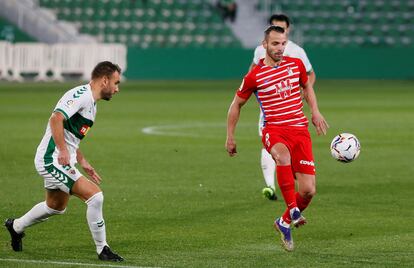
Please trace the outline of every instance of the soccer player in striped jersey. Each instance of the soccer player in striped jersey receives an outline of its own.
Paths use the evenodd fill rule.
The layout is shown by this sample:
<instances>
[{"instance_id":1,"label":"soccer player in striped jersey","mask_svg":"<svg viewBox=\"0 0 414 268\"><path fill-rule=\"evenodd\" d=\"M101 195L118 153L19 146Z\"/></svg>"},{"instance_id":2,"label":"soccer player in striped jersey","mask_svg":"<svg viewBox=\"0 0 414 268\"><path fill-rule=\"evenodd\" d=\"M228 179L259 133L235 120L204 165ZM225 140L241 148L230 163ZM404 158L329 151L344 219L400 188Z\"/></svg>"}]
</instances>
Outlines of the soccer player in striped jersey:
<instances>
[{"instance_id":1,"label":"soccer player in striped jersey","mask_svg":"<svg viewBox=\"0 0 414 268\"><path fill-rule=\"evenodd\" d=\"M291 225L297 227L305 224L306 220L302 214L316 192L315 168L310 135L308 129L308 120L303 112L303 106L300 88L302 88L304 97L310 109L312 116L312 122L316 129L318 135L326 133L328 125L318 108L316 97L312 86L309 82L305 67L300 59L288 57L283 55L287 42L287 35L284 29L278 26L270 26L265 32L263 44L267 55L246 75L231 104L228 111L226 149L230 156L236 155L237 151L236 147L235 132L241 109L251 95L255 94L264 115L264 124L262 142L267 151L271 154L277 165L276 170L277 180L287 207L284 213L274 221L274 227L281 234L281 238L284 248L288 251L292 251L294 247L291 231ZM298 185L298 192L295 191L295 178Z\"/></svg>"},{"instance_id":2,"label":"soccer player in striped jersey","mask_svg":"<svg viewBox=\"0 0 414 268\"><path fill-rule=\"evenodd\" d=\"M261 148L261 167L266 186L262 191L263 195L270 200L276 200L277 198L275 191L275 162L270 154L266 150L265 148ZM301 59L308 75L308 81L313 86L316 78L315 73L304 49L299 46L291 40L288 40L284 51L284 55L287 56ZM274 14L269 19L269 24L272 25L279 26L285 29L287 35L289 35L290 27L290 21L289 17L283 14ZM255 48L253 61L250 67L250 70L256 66L261 59L265 58L266 51L262 44ZM262 135L262 130L264 123L264 117L262 112L260 109L259 121L258 125L260 138Z\"/></svg>"},{"instance_id":3,"label":"soccer player in striped jersey","mask_svg":"<svg viewBox=\"0 0 414 268\"><path fill-rule=\"evenodd\" d=\"M66 92L57 104L49 120L45 134L37 149L35 160L36 171L44 178L44 185L46 192L46 200L39 203L21 217L16 219L10 218L6 220L5 225L11 236L11 243L13 251L22 251L22 239L24 235L24 230L28 227L46 220L51 216L64 214L71 194L86 202L87 208L86 217L96 248L99 260L109 261L123 261L122 257L112 251L109 247L106 240L106 233L102 210L103 202L103 194L98 185L102 181L100 176L82 154L79 148L80 141L86 136L95 119L97 109L96 102L102 99L109 101L113 95L119 92L119 87L121 70L119 66L105 60L95 66L90 83L76 87ZM86 176L82 175L75 165L77 162L89 176L90 180Z\"/></svg>"}]
</instances>

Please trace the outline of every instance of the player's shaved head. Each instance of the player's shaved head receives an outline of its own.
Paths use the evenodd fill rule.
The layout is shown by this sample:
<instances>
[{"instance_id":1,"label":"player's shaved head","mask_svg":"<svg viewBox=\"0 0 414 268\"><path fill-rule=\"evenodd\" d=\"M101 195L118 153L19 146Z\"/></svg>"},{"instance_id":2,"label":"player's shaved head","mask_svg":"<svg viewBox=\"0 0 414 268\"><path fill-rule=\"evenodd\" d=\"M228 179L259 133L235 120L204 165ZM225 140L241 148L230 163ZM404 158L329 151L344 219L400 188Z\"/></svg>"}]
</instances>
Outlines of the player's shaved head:
<instances>
[{"instance_id":1,"label":"player's shaved head","mask_svg":"<svg viewBox=\"0 0 414 268\"><path fill-rule=\"evenodd\" d=\"M121 69L118 65L108 61L105 61L98 63L95 67L92 72L92 79L95 79L100 78L105 76L109 77L115 72L119 72L117 73L121 74Z\"/></svg>"}]
</instances>

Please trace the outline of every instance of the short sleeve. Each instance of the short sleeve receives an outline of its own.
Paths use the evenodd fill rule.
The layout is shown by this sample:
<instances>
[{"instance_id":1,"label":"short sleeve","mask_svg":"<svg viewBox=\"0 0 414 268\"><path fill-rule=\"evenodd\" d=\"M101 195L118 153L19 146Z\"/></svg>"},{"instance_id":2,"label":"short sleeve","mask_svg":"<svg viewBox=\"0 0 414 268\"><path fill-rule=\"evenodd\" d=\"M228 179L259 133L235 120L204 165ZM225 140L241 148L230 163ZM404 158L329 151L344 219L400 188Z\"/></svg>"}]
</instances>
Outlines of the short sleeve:
<instances>
[{"instance_id":1,"label":"short sleeve","mask_svg":"<svg viewBox=\"0 0 414 268\"><path fill-rule=\"evenodd\" d=\"M299 81L301 86L303 86L307 83L308 79L308 76L304 65L301 59L296 59L296 61L298 65L300 74L299 75Z\"/></svg>"},{"instance_id":2,"label":"short sleeve","mask_svg":"<svg viewBox=\"0 0 414 268\"><path fill-rule=\"evenodd\" d=\"M299 57L302 61L306 71L308 73L312 71L312 66L308 58L306 52L302 49L304 48L300 48L298 52L299 52Z\"/></svg>"},{"instance_id":3,"label":"short sleeve","mask_svg":"<svg viewBox=\"0 0 414 268\"><path fill-rule=\"evenodd\" d=\"M244 78L236 94L240 97L244 99L249 99L249 98L254 91L256 91L256 86L253 79L251 77L251 72L249 72Z\"/></svg>"},{"instance_id":4,"label":"short sleeve","mask_svg":"<svg viewBox=\"0 0 414 268\"><path fill-rule=\"evenodd\" d=\"M86 104L87 100L87 95L89 94L82 94L86 92L86 88L85 88L79 87L81 88L77 88L67 91L58 102L54 110L54 112L59 112L64 115L65 119L67 120L73 116L76 113L84 108Z\"/></svg>"},{"instance_id":5,"label":"short sleeve","mask_svg":"<svg viewBox=\"0 0 414 268\"><path fill-rule=\"evenodd\" d=\"M253 64L254 63L255 65L259 65L258 64L260 60L261 59L265 57L265 51L263 46L261 45L257 47L256 48L254 52Z\"/></svg>"},{"instance_id":6,"label":"short sleeve","mask_svg":"<svg viewBox=\"0 0 414 268\"><path fill-rule=\"evenodd\" d=\"M298 58L302 60L303 64L305 67L307 73L311 72L312 70L312 66L304 49L293 42L294 41L289 40L285 49L284 55L294 58Z\"/></svg>"}]
</instances>

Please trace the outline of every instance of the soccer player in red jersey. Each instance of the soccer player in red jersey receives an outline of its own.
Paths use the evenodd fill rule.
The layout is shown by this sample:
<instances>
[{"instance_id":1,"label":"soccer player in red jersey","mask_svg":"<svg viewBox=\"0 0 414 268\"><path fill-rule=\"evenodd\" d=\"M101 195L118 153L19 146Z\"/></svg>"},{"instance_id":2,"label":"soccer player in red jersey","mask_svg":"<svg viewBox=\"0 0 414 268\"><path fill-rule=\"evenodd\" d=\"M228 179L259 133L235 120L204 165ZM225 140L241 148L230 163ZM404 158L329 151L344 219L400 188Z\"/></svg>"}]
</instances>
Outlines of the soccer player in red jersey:
<instances>
[{"instance_id":1,"label":"soccer player in red jersey","mask_svg":"<svg viewBox=\"0 0 414 268\"><path fill-rule=\"evenodd\" d=\"M277 165L276 172L277 180L286 204L287 208L281 217L275 220L274 227L280 233L284 248L288 251L292 251L294 247L291 231L291 225L297 227L307 223L302 213L309 204L316 192L315 183L315 168L310 135L308 129L308 121L303 112L303 105L299 87L303 89L304 98L309 105L312 116L312 122L316 129L318 135L325 134L329 126L320 112L312 85L308 82L308 78L305 67L300 59L282 56L287 42L287 36L285 30L278 26L271 26L266 29L263 45L266 50L266 56L245 77L232 102L228 111L226 149L230 156L237 155L236 142L234 136L241 109L248 99L254 93L264 114L265 120L262 141L266 149L273 157ZM295 178L298 184L298 192L295 191Z\"/></svg>"}]
</instances>

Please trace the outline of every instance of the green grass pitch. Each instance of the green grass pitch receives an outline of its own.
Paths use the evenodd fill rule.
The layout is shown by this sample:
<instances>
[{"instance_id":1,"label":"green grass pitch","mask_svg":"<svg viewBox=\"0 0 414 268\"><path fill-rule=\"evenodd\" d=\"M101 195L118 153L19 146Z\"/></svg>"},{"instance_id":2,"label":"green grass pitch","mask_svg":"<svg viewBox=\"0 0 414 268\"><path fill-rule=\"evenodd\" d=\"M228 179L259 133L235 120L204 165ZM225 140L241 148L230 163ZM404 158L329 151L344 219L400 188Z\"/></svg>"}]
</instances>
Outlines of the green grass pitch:
<instances>
[{"instance_id":1,"label":"green grass pitch","mask_svg":"<svg viewBox=\"0 0 414 268\"><path fill-rule=\"evenodd\" d=\"M305 214L310 224L292 232L297 249L291 254L283 250L272 227L273 220L286 208L282 201L272 202L262 198L261 191L264 183L259 165L259 153L261 146L257 133L258 107L253 96L243 109L236 135L239 155L234 158L229 158L224 148L226 115L228 107L241 81L226 81L157 81L127 82L121 85L121 92L109 102L99 101L96 123L81 144L81 149L103 178L102 188L105 196L104 212L109 245L126 259L124 266L178 267L412 267L414 260L414 152L414 81L353 81L319 80L315 86L321 111L331 126L326 136L316 136L314 128L310 126L317 168L317 194ZM44 198L43 181L34 169L33 159L36 148L44 132L48 117L60 96L77 83L55 84L21 84L1 83L0 88L0 218L20 216ZM99 264L85 218L86 206L76 198L71 198L66 215L52 217L49 221L26 230L23 253L15 253L10 249L8 232L4 228L0 229L0 267L80 267L76 265L48 263L42 261ZM344 164L337 162L330 156L329 145L332 138L340 132L350 132L358 137L362 146L360 157L354 163ZM142 133L145 127L153 135Z\"/></svg>"}]
</instances>

